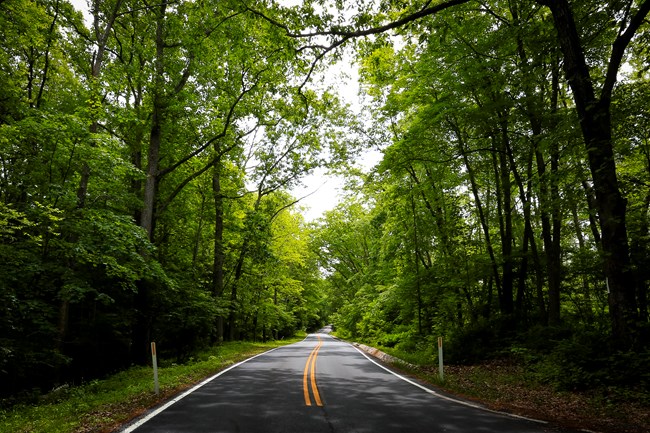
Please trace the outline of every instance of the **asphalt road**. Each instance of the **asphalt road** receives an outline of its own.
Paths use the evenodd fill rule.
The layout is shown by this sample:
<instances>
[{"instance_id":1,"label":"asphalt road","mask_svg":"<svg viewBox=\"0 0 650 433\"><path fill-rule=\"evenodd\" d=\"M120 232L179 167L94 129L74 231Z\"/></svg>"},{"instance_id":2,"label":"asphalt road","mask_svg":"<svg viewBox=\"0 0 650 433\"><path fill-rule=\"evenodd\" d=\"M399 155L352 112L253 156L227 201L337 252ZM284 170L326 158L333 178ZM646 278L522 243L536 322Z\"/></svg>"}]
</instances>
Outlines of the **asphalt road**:
<instances>
[{"instance_id":1,"label":"asphalt road","mask_svg":"<svg viewBox=\"0 0 650 433\"><path fill-rule=\"evenodd\" d=\"M536 433L557 431L548 425L508 416L469 406L424 389L393 374L365 356L352 346L324 334L310 334L303 342L279 348L253 358L223 373L172 403L125 428L122 433L204 433L231 432L260 433L291 432L299 433L318 432L370 432L374 433L397 432L461 432Z\"/></svg>"}]
</instances>

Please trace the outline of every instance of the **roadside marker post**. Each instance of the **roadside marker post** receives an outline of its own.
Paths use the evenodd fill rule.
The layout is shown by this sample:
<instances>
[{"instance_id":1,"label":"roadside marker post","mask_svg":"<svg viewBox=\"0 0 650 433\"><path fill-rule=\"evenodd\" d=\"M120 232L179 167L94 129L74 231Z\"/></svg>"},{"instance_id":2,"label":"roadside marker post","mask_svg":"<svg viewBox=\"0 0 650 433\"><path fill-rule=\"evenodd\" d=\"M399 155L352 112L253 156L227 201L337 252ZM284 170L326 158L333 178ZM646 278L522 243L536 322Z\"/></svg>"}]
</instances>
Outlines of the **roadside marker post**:
<instances>
[{"instance_id":1,"label":"roadside marker post","mask_svg":"<svg viewBox=\"0 0 650 433\"><path fill-rule=\"evenodd\" d=\"M155 342L151 342L152 364L153 364L154 384L154 391L156 395L159 394L159 389L158 370L157 361L156 348L156 344Z\"/></svg>"},{"instance_id":2,"label":"roadside marker post","mask_svg":"<svg viewBox=\"0 0 650 433\"><path fill-rule=\"evenodd\" d=\"M438 351L439 371L439 376L441 381L444 381L444 377L443 358L443 339L442 337L438 337Z\"/></svg>"}]
</instances>

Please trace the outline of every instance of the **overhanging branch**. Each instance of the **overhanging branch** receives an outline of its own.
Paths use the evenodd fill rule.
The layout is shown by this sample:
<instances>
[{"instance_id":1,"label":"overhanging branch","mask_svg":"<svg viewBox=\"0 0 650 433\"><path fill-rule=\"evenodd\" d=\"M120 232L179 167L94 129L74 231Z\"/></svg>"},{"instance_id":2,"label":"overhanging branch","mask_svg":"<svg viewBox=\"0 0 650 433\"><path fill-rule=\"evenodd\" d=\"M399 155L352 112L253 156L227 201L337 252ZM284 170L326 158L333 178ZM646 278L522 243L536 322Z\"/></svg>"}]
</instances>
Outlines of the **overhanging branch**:
<instances>
[{"instance_id":1,"label":"overhanging branch","mask_svg":"<svg viewBox=\"0 0 650 433\"><path fill-rule=\"evenodd\" d=\"M611 55L604 84L601 93L601 101L605 100L609 102L612 93L623 58L626 49L639 28L643 25L650 11L650 0L645 0L640 6L636 12L632 17L628 26L616 39L613 44Z\"/></svg>"}]
</instances>

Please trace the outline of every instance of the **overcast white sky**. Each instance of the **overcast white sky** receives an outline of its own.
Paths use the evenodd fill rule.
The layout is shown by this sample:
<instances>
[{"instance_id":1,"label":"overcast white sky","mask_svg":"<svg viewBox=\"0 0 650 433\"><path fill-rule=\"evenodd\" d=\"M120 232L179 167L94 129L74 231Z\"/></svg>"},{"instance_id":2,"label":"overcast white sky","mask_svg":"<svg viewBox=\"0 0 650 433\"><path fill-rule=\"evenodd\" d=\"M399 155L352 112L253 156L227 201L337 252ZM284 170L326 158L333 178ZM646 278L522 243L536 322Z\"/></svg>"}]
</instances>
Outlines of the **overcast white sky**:
<instances>
[{"instance_id":1,"label":"overcast white sky","mask_svg":"<svg viewBox=\"0 0 650 433\"><path fill-rule=\"evenodd\" d=\"M312 221L322 216L325 211L333 209L343 196L344 179L340 176L326 175L324 170L318 170L304 179L303 186L295 188L290 192L297 198L307 196L298 204L305 209L302 213L307 221ZM334 84L333 89L337 91L341 99L350 104L353 110L358 113L361 108L359 97L359 78L357 66L353 64L351 56L347 52L338 64L330 67L324 74L329 78L325 81ZM361 154L356 164L367 172L380 162L383 153L377 150L367 150ZM280 0L286 6L299 5L302 0ZM328 61L327 56L323 61Z\"/></svg>"},{"instance_id":2,"label":"overcast white sky","mask_svg":"<svg viewBox=\"0 0 650 433\"><path fill-rule=\"evenodd\" d=\"M318 218L326 211L334 208L342 196L344 181L342 177L328 175L321 169L306 177L303 182L305 186L294 188L291 192L297 198L309 195L300 201L300 206L304 207L303 214L307 221L312 221ZM351 59L346 55L343 60L326 71L328 81L337 85L332 88L338 92L340 98L351 106L352 110L358 113L362 109L359 94L358 69L352 63ZM379 150L365 150L354 164L368 173L381 159L382 154Z\"/></svg>"}]
</instances>

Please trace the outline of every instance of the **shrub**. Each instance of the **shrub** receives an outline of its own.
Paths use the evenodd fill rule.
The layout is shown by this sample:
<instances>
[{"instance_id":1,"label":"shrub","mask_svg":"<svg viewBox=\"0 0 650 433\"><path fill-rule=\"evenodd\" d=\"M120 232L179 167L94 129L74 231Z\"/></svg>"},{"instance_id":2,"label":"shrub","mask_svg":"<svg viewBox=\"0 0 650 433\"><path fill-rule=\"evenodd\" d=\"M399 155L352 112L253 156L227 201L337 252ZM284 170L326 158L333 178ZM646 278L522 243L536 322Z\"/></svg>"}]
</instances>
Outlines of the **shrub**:
<instances>
[{"instance_id":1,"label":"shrub","mask_svg":"<svg viewBox=\"0 0 650 433\"><path fill-rule=\"evenodd\" d=\"M450 363L461 364L472 364L483 360L492 358L510 345L510 339L504 335L504 322L499 319L489 320L485 319L455 330L449 335L445 346L445 357Z\"/></svg>"},{"instance_id":2,"label":"shrub","mask_svg":"<svg viewBox=\"0 0 650 433\"><path fill-rule=\"evenodd\" d=\"M536 347L528 352L528 359L533 373L539 380L552 384L556 389L566 391L630 387L645 391L650 391L650 351L646 350L639 352L630 351L622 352L613 349L606 336L597 331L587 330L574 330L573 334L563 339L548 339L549 343L548 347L541 351Z\"/></svg>"}]
</instances>

